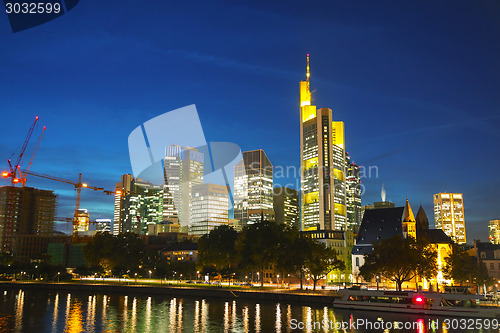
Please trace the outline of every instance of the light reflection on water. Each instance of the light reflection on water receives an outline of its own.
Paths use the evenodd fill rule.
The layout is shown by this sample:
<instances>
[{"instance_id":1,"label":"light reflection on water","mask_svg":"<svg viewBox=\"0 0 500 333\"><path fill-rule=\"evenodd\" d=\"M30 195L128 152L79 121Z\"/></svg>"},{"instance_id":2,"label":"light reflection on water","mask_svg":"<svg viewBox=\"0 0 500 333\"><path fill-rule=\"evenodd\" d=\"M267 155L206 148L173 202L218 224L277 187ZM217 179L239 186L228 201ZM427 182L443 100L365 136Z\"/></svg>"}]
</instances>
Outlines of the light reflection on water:
<instances>
[{"instance_id":1,"label":"light reflection on water","mask_svg":"<svg viewBox=\"0 0 500 333\"><path fill-rule=\"evenodd\" d=\"M466 332L462 330L429 329L430 319L406 315L384 314L369 312L352 312L345 310L337 310L327 306L313 305L309 306L279 302L257 302L239 299L226 300L214 299L201 299L163 296L102 294L84 293L51 292L42 290L7 290L0 299L0 332L180 332L281 332L375 332L368 329L333 329L324 325L313 327L309 325L300 330L294 328L289 324L294 320L298 322L320 323L353 322L362 317L372 321L412 321L417 323L417 328L413 330L380 330L377 332L426 332L431 333ZM482 330L481 332L494 332L494 330Z\"/></svg>"}]
</instances>

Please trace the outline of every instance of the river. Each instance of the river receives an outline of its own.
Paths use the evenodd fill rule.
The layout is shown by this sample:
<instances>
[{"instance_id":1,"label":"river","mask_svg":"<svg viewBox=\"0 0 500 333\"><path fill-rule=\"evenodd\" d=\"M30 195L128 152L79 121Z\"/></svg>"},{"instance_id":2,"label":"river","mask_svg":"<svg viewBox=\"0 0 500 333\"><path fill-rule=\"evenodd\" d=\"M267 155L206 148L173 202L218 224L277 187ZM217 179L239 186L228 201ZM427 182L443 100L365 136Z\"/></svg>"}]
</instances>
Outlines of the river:
<instances>
[{"instance_id":1,"label":"river","mask_svg":"<svg viewBox=\"0 0 500 333\"><path fill-rule=\"evenodd\" d=\"M260 302L238 299L230 300L141 295L137 294L123 295L115 294L73 293L38 290L9 289L0 291L0 332L196 332L325 332L494 332L499 332L498 322L488 321L491 329L461 329L459 321L451 322L452 318L427 317L369 312L359 312L335 309L319 305L310 305L269 302ZM443 329L443 324L450 325L450 329ZM479 323L484 326L488 323L483 320ZM454 323L456 329L451 328ZM491 330L492 325L497 328Z\"/></svg>"}]
</instances>

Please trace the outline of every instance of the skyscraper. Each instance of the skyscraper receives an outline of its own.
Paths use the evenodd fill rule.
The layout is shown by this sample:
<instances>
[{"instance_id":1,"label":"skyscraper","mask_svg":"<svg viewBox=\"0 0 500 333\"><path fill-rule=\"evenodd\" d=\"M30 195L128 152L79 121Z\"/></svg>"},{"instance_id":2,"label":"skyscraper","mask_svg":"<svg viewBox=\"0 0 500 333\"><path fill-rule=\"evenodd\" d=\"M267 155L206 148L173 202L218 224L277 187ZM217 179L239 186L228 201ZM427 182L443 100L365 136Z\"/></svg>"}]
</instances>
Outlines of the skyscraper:
<instances>
[{"instance_id":1,"label":"skyscraper","mask_svg":"<svg viewBox=\"0 0 500 333\"><path fill-rule=\"evenodd\" d=\"M489 223L489 241L493 244L500 244L500 220L490 220Z\"/></svg>"},{"instance_id":2,"label":"skyscraper","mask_svg":"<svg viewBox=\"0 0 500 333\"><path fill-rule=\"evenodd\" d=\"M15 255L21 250L21 240L22 236L31 235L45 236L54 234L54 219L56 207L56 196L53 191L43 190L27 187L2 186L0 189L0 244L2 251L12 253Z\"/></svg>"},{"instance_id":3,"label":"skyscraper","mask_svg":"<svg viewBox=\"0 0 500 333\"><path fill-rule=\"evenodd\" d=\"M208 233L219 226L224 225L228 225L229 221L229 194L228 187L226 186L214 184L199 184L192 187L192 207L191 211L192 217L191 223L189 229L189 233L195 235L203 235Z\"/></svg>"},{"instance_id":4,"label":"skyscraper","mask_svg":"<svg viewBox=\"0 0 500 333\"><path fill-rule=\"evenodd\" d=\"M193 148L187 147L182 147L173 145L166 148L166 155L164 159L164 175L163 216L163 220L181 224L181 231L187 231L190 223L191 200L192 186L203 183L204 155Z\"/></svg>"},{"instance_id":5,"label":"skyscraper","mask_svg":"<svg viewBox=\"0 0 500 333\"><path fill-rule=\"evenodd\" d=\"M461 193L439 193L434 195L434 206L435 228L443 230L447 236L451 237L453 241L459 244L466 243L466 233L464 216L463 197Z\"/></svg>"},{"instance_id":6,"label":"skyscraper","mask_svg":"<svg viewBox=\"0 0 500 333\"><path fill-rule=\"evenodd\" d=\"M346 160L344 140L344 124L340 121L333 121L332 110L328 108L316 109L315 105L311 105L311 95L309 81L310 76L309 69L309 55L307 55L307 80L300 82L300 136L301 158L301 218L302 230L319 230L345 229L347 224L346 205Z\"/></svg>"},{"instance_id":7,"label":"skyscraper","mask_svg":"<svg viewBox=\"0 0 500 333\"><path fill-rule=\"evenodd\" d=\"M273 191L274 193L274 201L273 205L275 214L275 219L276 223L285 224L289 226L293 226L300 230L299 198L299 194L297 190L291 188L285 187L274 187Z\"/></svg>"},{"instance_id":8,"label":"skyscraper","mask_svg":"<svg viewBox=\"0 0 500 333\"><path fill-rule=\"evenodd\" d=\"M134 179L132 175L122 175L122 182L117 184L117 193L115 199L115 206L113 234L128 232L132 232L140 234L146 234L148 229L148 225L161 223L162 219L163 197L163 187L143 180L139 178Z\"/></svg>"},{"instance_id":9,"label":"skyscraper","mask_svg":"<svg viewBox=\"0 0 500 333\"><path fill-rule=\"evenodd\" d=\"M273 167L267 156L263 150L255 150L243 152L243 159L235 166L234 183L234 200L235 204L234 211L234 219L237 219L242 226L262 220L274 221L273 198Z\"/></svg>"},{"instance_id":10,"label":"skyscraper","mask_svg":"<svg viewBox=\"0 0 500 333\"><path fill-rule=\"evenodd\" d=\"M362 214L361 201L361 185L360 170L359 166L351 162L351 158L346 152L346 167L347 171L346 184L346 198L347 220L347 229L354 231L358 229L361 223Z\"/></svg>"},{"instance_id":11,"label":"skyscraper","mask_svg":"<svg viewBox=\"0 0 500 333\"><path fill-rule=\"evenodd\" d=\"M122 229L122 218L121 214L125 196L130 193L133 187L133 183L134 177L130 174L126 174L121 176L121 181L116 184L115 199L114 206L113 229L113 235L117 235L123 232Z\"/></svg>"}]
</instances>

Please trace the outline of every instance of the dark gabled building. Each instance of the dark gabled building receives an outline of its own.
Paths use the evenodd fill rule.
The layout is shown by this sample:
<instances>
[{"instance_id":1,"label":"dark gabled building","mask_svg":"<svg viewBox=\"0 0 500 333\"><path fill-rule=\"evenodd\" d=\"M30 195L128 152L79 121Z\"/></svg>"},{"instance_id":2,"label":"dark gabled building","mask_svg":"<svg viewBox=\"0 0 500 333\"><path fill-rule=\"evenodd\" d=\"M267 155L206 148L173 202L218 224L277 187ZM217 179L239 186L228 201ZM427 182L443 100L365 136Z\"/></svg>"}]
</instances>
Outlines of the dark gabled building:
<instances>
[{"instance_id":1,"label":"dark gabled building","mask_svg":"<svg viewBox=\"0 0 500 333\"><path fill-rule=\"evenodd\" d=\"M359 269L364 263L364 256L372 251L373 247L373 243L379 242L380 240L392 238L398 235L403 235L403 226L402 222L404 207L398 207L396 208L370 209L365 211L356 241L356 246L355 244L352 250L352 258L353 274L355 278L359 273Z\"/></svg>"}]
</instances>

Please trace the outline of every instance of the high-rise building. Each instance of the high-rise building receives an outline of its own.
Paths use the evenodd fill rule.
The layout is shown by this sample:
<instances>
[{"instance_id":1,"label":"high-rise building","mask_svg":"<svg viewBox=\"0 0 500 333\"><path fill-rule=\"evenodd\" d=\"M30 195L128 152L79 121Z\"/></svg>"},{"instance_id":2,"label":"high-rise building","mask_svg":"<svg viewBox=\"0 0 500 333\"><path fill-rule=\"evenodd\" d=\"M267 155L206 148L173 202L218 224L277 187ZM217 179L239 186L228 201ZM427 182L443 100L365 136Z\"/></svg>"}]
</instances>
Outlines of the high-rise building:
<instances>
[{"instance_id":1,"label":"high-rise building","mask_svg":"<svg viewBox=\"0 0 500 333\"><path fill-rule=\"evenodd\" d=\"M116 184L115 199L114 206L113 229L113 235L117 235L122 232L122 215L121 217L123 203L125 196L130 193L133 187L133 183L134 177L130 174L126 174L121 176L121 181Z\"/></svg>"},{"instance_id":2,"label":"high-rise building","mask_svg":"<svg viewBox=\"0 0 500 333\"><path fill-rule=\"evenodd\" d=\"M434 206L435 228L443 230L447 236L451 237L453 241L459 244L466 243L466 233L464 216L463 197L462 193L439 193L434 195Z\"/></svg>"},{"instance_id":3,"label":"high-rise building","mask_svg":"<svg viewBox=\"0 0 500 333\"><path fill-rule=\"evenodd\" d=\"M347 171L346 184L347 188L346 193L347 226L348 230L356 231L359 227L361 223L362 214L361 201L361 187L360 168L356 164L351 162L350 156L346 153L346 167Z\"/></svg>"},{"instance_id":4,"label":"high-rise building","mask_svg":"<svg viewBox=\"0 0 500 333\"><path fill-rule=\"evenodd\" d=\"M191 210L192 218L189 230L189 233L193 235L203 235L208 233L219 226L224 225L228 225L229 221L229 191L227 186L212 184L201 184L192 186L192 208Z\"/></svg>"},{"instance_id":5,"label":"high-rise building","mask_svg":"<svg viewBox=\"0 0 500 333\"><path fill-rule=\"evenodd\" d=\"M163 187L143 180L139 178L135 179L132 175L127 174L122 176L122 182L117 184L117 191L115 197L115 208L114 217L113 234L117 234L127 232L132 232L140 234L146 234L148 229L148 225L162 222L163 194Z\"/></svg>"},{"instance_id":6,"label":"high-rise building","mask_svg":"<svg viewBox=\"0 0 500 333\"><path fill-rule=\"evenodd\" d=\"M307 80L300 82L300 130L301 164L301 222L303 230L318 230L345 229L347 224L346 205L346 162L344 132L344 123L340 121L333 121L332 110L328 108L317 109L311 102L311 94L309 82L310 75L309 70L309 54L307 60Z\"/></svg>"},{"instance_id":7,"label":"high-rise building","mask_svg":"<svg viewBox=\"0 0 500 333\"><path fill-rule=\"evenodd\" d=\"M180 223L181 231L187 231L191 219L190 215L191 209L192 187L203 183L204 159L204 154L193 148L187 147L182 147L173 145L166 148L166 155L164 161L164 180L163 211L163 220Z\"/></svg>"},{"instance_id":8,"label":"high-rise building","mask_svg":"<svg viewBox=\"0 0 500 333\"><path fill-rule=\"evenodd\" d=\"M295 227L300 230L299 198L299 194L297 190L291 188L285 187L274 187L273 191L274 197L274 201L273 205L275 214L275 219L276 223L284 224Z\"/></svg>"},{"instance_id":9,"label":"high-rise building","mask_svg":"<svg viewBox=\"0 0 500 333\"><path fill-rule=\"evenodd\" d=\"M166 147L166 154L164 160L164 173L163 196L163 220L178 224L179 223L180 189L182 163L181 158L181 147L176 145Z\"/></svg>"},{"instance_id":10,"label":"high-rise building","mask_svg":"<svg viewBox=\"0 0 500 333\"><path fill-rule=\"evenodd\" d=\"M240 221L242 226L262 220L274 221L275 217L273 207L273 166L263 150L255 150L243 152L243 159L234 167L235 171L234 178L234 200L235 204L234 211L234 218Z\"/></svg>"},{"instance_id":11,"label":"high-rise building","mask_svg":"<svg viewBox=\"0 0 500 333\"><path fill-rule=\"evenodd\" d=\"M134 180L132 191L124 197L121 216L122 232L133 232L139 234L146 234L148 230L148 225L161 223L162 219L163 195L163 190L162 186L156 185L138 178Z\"/></svg>"},{"instance_id":12,"label":"high-rise building","mask_svg":"<svg viewBox=\"0 0 500 333\"><path fill-rule=\"evenodd\" d=\"M13 253L14 255L21 250L21 245L20 237L30 235L51 236L54 232L54 219L56 207L56 196L53 191L43 190L27 187L2 186L0 189L0 245L3 252Z\"/></svg>"},{"instance_id":13,"label":"high-rise building","mask_svg":"<svg viewBox=\"0 0 500 333\"><path fill-rule=\"evenodd\" d=\"M500 220L490 220L489 223L489 241L493 244L500 244Z\"/></svg>"}]
</instances>

